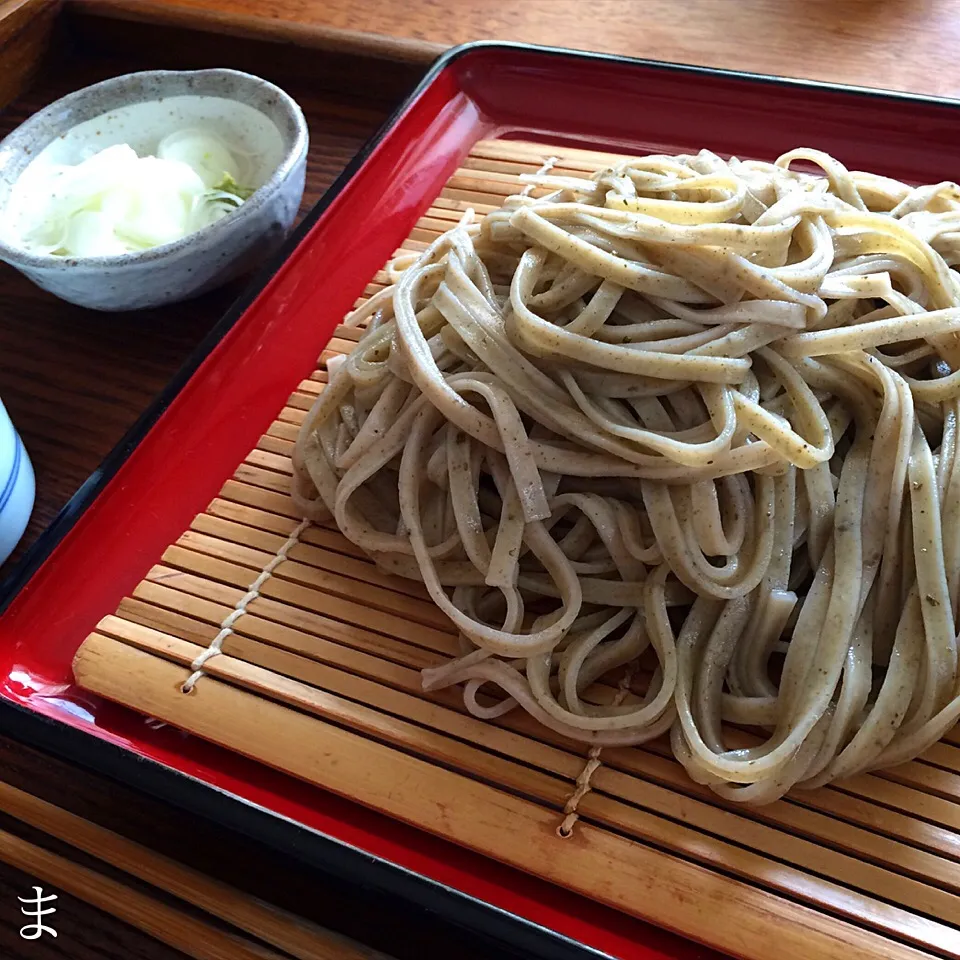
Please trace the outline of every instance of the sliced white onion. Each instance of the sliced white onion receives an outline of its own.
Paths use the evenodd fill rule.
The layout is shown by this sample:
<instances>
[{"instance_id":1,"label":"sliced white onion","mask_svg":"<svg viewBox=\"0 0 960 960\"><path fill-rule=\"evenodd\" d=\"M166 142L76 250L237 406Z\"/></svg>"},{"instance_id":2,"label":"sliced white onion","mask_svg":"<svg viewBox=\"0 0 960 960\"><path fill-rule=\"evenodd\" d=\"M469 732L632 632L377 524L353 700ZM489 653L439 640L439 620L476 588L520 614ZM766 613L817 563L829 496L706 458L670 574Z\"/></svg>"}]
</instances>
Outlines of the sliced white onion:
<instances>
[{"instance_id":1,"label":"sliced white onion","mask_svg":"<svg viewBox=\"0 0 960 960\"><path fill-rule=\"evenodd\" d=\"M14 187L14 194L6 212L18 232L20 240L30 251L82 257L120 254L168 243L179 239L227 215L244 201L241 196L211 186L238 175L237 164L222 140L199 131L185 129L162 140L157 156L139 157L129 145L117 144L95 153L74 166L52 165L32 173L29 168Z\"/></svg>"},{"instance_id":2,"label":"sliced white onion","mask_svg":"<svg viewBox=\"0 0 960 960\"><path fill-rule=\"evenodd\" d=\"M239 167L229 147L217 136L198 129L190 128L171 133L161 141L157 149L157 158L180 161L195 171L202 179L207 188L211 188L222 181L225 173L237 181L241 179Z\"/></svg>"},{"instance_id":3,"label":"sliced white onion","mask_svg":"<svg viewBox=\"0 0 960 960\"><path fill-rule=\"evenodd\" d=\"M81 257L120 254L129 252L128 246L115 234L113 222L102 213L95 211L80 211L70 218L63 241L63 247L73 256Z\"/></svg>"}]
</instances>

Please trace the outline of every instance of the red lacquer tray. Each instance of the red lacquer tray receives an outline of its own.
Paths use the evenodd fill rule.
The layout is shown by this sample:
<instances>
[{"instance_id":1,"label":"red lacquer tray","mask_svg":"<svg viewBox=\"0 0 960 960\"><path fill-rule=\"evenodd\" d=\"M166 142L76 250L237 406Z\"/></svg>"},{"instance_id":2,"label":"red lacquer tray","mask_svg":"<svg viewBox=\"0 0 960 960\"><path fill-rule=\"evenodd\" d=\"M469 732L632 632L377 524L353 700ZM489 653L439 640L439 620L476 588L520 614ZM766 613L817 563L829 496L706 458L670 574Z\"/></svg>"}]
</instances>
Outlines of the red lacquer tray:
<instances>
[{"instance_id":1,"label":"red lacquer tray","mask_svg":"<svg viewBox=\"0 0 960 960\"><path fill-rule=\"evenodd\" d=\"M310 372L333 329L477 141L497 136L627 152L713 150L722 154L768 158L796 145L817 146L856 166L910 181L934 182L953 167L960 134L958 103L513 45L481 44L455 49L440 60L405 106L355 160L288 244L282 258L265 271L127 439L80 492L48 541L60 540L0 616L0 728L238 829L358 886L373 887L430 909L488 939L498 956L586 957L595 950L623 958L707 957L704 949L171 729L152 730L141 717L76 690L69 667L79 645L216 493L282 406L293 385Z\"/></svg>"}]
</instances>

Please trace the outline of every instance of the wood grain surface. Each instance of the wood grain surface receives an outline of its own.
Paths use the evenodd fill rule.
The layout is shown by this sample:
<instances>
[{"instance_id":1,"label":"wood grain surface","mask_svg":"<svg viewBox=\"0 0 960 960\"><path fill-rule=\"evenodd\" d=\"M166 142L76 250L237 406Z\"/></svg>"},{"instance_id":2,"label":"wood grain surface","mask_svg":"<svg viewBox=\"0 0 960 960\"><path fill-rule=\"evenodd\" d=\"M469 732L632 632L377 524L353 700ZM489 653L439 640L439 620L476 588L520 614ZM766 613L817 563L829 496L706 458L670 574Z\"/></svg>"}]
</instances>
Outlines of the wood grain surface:
<instances>
[{"instance_id":1,"label":"wood grain surface","mask_svg":"<svg viewBox=\"0 0 960 960\"><path fill-rule=\"evenodd\" d=\"M304 35L330 37L332 31L343 31L350 42L377 35L403 39L410 57L409 41L421 41L425 57L436 47L486 39L521 41L796 77L952 96L960 96L960 62L955 54L960 40L960 4L955 0L684 0L412 0L187 0L80 0L83 6L108 14L181 22L216 22L219 30L249 33L257 20L291 38L299 26Z\"/></svg>"},{"instance_id":2,"label":"wood grain surface","mask_svg":"<svg viewBox=\"0 0 960 960\"><path fill-rule=\"evenodd\" d=\"M32 888L40 881L31 873L0 862L0 952L10 960L61 960L65 957L75 960L183 960L183 954L163 944L57 888L55 928L59 934L56 940L47 937L40 941L27 941L19 936L19 930L26 920L19 912L18 898L32 896ZM44 888L47 893L54 892L55 888L49 885Z\"/></svg>"},{"instance_id":3,"label":"wood grain surface","mask_svg":"<svg viewBox=\"0 0 960 960\"><path fill-rule=\"evenodd\" d=\"M33 81L48 50L55 22L61 10L60 0L8 0L0 5L0 61L3 65L0 75L0 108L27 90Z\"/></svg>"}]
</instances>

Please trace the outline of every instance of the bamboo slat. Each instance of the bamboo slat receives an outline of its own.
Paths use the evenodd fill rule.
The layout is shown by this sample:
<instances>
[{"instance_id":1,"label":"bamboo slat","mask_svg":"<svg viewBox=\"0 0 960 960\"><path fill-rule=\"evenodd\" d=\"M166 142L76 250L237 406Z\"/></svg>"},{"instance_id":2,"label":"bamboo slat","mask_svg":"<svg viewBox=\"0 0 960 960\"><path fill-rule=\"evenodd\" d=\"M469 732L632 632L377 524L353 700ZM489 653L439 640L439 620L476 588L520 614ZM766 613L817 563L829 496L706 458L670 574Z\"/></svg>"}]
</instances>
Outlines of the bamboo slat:
<instances>
[{"instance_id":1,"label":"bamboo slat","mask_svg":"<svg viewBox=\"0 0 960 960\"><path fill-rule=\"evenodd\" d=\"M637 748L605 748L576 807L577 820L567 840L557 834L587 760L586 749L516 712L486 723L468 714L457 691L422 692L419 670L458 653L457 635L418 583L383 574L330 524L302 525L289 495L292 450L302 418L326 384L326 361L351 350L363 331L341 325L307 379L294 384L287 404L209 506L167 550L115 612L105 617L78 652L74 671L82 687L456 842L738 956L767 960L773 940L783 958L960 957L960 736L955 732L911 764L790 797L760 809L733 806L688 779L663 740ZM490 142L478 144L400 249L420 250L471 208L483 215L520 187L519 174L535 172L554 151L536 144ZM239 615L189 695L179 691L196 657L209 646L267 564L273 572ZM554 171L581 176L610 160L607 155L563 148ZM597 684L586 695L599 703L617 695L616 685ZM380 270L365 297L389 282Z\"/></svg>"}]
</instances>

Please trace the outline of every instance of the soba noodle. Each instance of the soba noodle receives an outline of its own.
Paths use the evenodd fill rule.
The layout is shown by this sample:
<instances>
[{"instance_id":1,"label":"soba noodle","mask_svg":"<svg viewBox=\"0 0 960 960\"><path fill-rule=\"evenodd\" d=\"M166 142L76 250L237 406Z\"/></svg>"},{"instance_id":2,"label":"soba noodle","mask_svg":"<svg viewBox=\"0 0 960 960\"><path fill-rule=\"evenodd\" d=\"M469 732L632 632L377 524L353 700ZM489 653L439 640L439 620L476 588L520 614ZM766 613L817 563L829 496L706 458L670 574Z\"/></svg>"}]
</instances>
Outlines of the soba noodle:
<instances>
[{"instance_id":1,"label":"soba noodle","mask_svg":"<svg viewBox=\"0 0 960 960\"><path fill-rule=\"evenodd\" d=\"M333 517L342 532L387 571L421 581L461 634L462 657L423 672L427 690L462 683L467 710L488 719L520 706L557 733L597 746L639 744L669 731L673 751L692 777L731 799L757 802L912 758L940 738L960 716L956 623L960 598L960 289L960 189L952 182L914 188L873 174L852 172L822 152L798 148L769 163L724 160L711 153L630 159L583 179L546 173L526 179L547 196L515 195L479 223L469 214L424 251L391 264L393 285L370 298L347 322L368 326L355 351L339 364L303 424L295 451L295 497L307 518ZM627 697L611 695L626 664L635 671Z\"/></svg>"}]
</instances>

